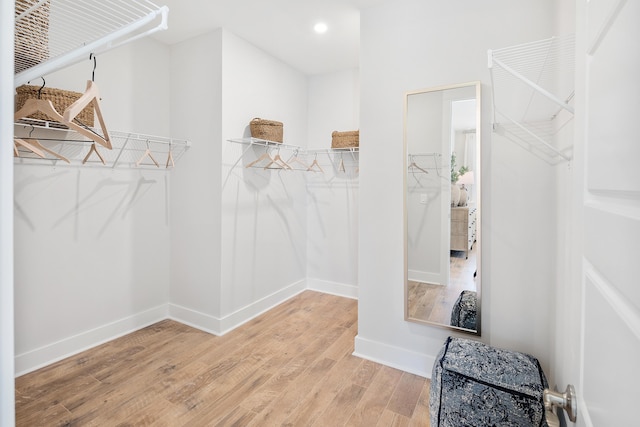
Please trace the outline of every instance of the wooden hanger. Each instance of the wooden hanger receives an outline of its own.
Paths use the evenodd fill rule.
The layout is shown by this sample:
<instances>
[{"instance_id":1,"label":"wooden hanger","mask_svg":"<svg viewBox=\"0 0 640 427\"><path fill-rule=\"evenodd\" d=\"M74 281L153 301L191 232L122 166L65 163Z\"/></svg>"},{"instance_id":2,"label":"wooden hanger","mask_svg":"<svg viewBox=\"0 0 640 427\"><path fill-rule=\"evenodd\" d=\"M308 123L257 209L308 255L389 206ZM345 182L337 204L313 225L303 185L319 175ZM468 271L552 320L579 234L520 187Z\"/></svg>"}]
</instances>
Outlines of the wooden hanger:
<instances>
[{"instance_id":1,"label":"wooden hanger","mask_svg":"<svg viewBox=\"0 0 640 427\"><path fill-rule=\"evenodd\" d=\"M267 146L265 153L264 153L257 159L250 163L245 166L245 168L249 168L259 163L264 160L269 160L271 163L274 159L271 156L268 151L268 147Z\"/></svg>"},{"instance_id":2,"label":"wooden hanger","mask_svg":"<svg viewBox=\"0 0 640 427\"><path fill-rule=\"evenodd\" d=\"M97 134L72 122L68 122L55 108L50 100L30 98L28 98L22 108L14 114L14 120L17 121L27 117L37 112L40 112L44 114L52 120L65 124L70 128L94 141L111 148L111 144L109 143Z\"/></svg>"},{"instance_id":3,"label":"wooden hanger","mask_svg":"<svg viewBox=\"0 0 640 427\"><path fill-rule=\"evenodd\" d=\"M91 104L99 121L104 137L102 137L93 131L87 130L86 131L94 135L89 137L94 141L99 143L109 149L112 149L112 145L110 139L101 111L99 101L99 91L97 85L92 80L88 80L86 90L80 98L66 108L63 114L65 122L75 124L73 121L81 112L85 107Z\"/></svg>"},{"instance_id":4,"label":"wooden hanger","mask_svg":"<svg viewBox=\"0 0 640 427\"><path fill-rule=\"evenodd\" d=\"M410 156L411 162L408 167L409 170L414 169L416 169L426 174L430 173L416 164L414 159L413 156Z\"/></svg>"},{"instance_id":5,"label":"wooden hanger","mask_svg":"<svg viewBox=\"0 0 640 427\"><path fill-rule=\"evenodd\" d=\"M145 157L149 157L158 168L159 164L152 155L151 151L149 147L149 143L150 142L146 141L147 147L144 153L143 154L136 163L136 166L139 166Z\"/></svg>"},{"instance_id":6,"label":"wooden hanger","mask_svg":"<svg viewBox=\"0 0 640 427\"><path fill-rule=\"evenodd\" d=\"M340 159L339 168L338 166L339 171L346 172L346 171L343 159L342 152L340 155Z\"/></svg>"},{"instance_id":7,"label":"wooden hanger","mask_svg":"<svg viewBox=\"0 0 640 427\"><path fill-rule=\"evenodd\" d=\"M92 153L94 153L98 156L104 166L106 163L104 159L98 150L97 149L95 141L91 146L90 150L81 163L85 164L88 160Z\"/></svg>"},{"instance_id":8,"label":"wooden hanger","mask_svg":"<svg viewBox=\"0 0 640 427\"><path fill-rule=\"evenodd\" d=\"M174 167L175 165L172 153L172 145L170 141L169 145L168 158L167 156L166 166L164 166L168 169L171 164L171 167Z\"/></svg>"},{"instance_id":9,"label":"wooden hanger","mask_svg":"<svg viewBox=\"0 0 640 427\"><path fill-rule=\"evenodd\" d=\"M20 157L19 151L17 147L19 145L24 147L37 155L42 158L45 158L45 154L37 147L33 144L22 139L18 138L14 138L14 154L16 157Z\"/></svg>"},{"instance_id":10,"label":"wooden hanger","mask_svg":"<svg viewBox=\"0 0 640 427\"><path fill-rule=\"evenodd\" d=\"M44 146L36 139L29 139L29 143L33 147L48 153L59 159L64 161L70 164L70 160L64 156L59 153L48 148ZM20 139L15 139L15 141L21 140L19 141L25 142L24 140ZM38 154L37 152L32 149L34 148L29 148L30 150L36 152L34 153ZM43 154L41 157L45 157Z\"/></svg>"},{"instance_id":11,"label":"wooden hanger","mask_svg":"<svg viewBox=\"0 0 640 427\"><path fill-rule=\"evenodd\" d=\"M278 150L275 157L264 167L264 169L268 169L272 164L275 164L280 169L285 169L292 170L292 167L283 160L280 155L280 151L278 148Z\"/></svg>"},{"instance_id":12,"label":"wooden hanger","mask_svg":"<svg viewBox=\"0 0 640 427\"><path fill-rule=\"evenodd\" d=\"M307 171L315 171L313 167L317 167L318 168L320 172L324 173L323 169L321 167L317 161L317 152L313 161L309 167L308 167Z\"/></svg>"},{"instance_id":13,"label":"wooden hanger","mask_svg":"<svg viewBox=\"0 0 640 427\"><path fill-rule=\"evenodd\" d=\"M293 155L288 161L287 159L287 164L291 165L293 163L297 163L303 166L305 170L309 168L309 164L308 166L306 163L299 159L298 154L298 150L296 150Z\"/></svg>"}]
</instances>

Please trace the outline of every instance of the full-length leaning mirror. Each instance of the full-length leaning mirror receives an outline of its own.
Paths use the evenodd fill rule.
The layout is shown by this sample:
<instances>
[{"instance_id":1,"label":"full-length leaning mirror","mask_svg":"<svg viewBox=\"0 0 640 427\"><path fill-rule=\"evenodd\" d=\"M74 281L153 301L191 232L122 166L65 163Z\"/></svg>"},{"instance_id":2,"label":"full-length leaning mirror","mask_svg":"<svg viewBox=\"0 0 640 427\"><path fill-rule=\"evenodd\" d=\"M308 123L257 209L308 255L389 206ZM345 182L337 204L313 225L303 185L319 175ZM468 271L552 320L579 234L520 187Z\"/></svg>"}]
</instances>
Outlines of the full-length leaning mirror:
<instances>
[{"instance_id":1,"label":"full-length leaning mirror","mask_svg":"<svg viewBox=\"0 0 640 427\"><path fill-rule=\"evenodd\" d=\"M481 289L480 276L480 179L480 136L481 86L479 81L440 87L406 93L404 115L405 185L405 320L436 325L480 335Z\"/></svg>"}]
</instances>

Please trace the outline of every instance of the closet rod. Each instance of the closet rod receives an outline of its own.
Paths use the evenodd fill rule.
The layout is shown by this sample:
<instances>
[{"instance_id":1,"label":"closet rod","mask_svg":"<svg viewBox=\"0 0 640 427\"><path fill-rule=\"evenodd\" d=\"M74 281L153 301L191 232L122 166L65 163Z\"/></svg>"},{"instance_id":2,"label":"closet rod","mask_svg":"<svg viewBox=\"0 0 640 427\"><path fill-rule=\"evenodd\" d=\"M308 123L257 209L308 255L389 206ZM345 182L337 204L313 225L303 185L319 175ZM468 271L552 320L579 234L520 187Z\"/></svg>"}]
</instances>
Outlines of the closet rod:
<instances>
[{"instance_id":1,"label":"closet rod","mask_svg":"<svg viewBox=\"0 0 640 427\"><path fill-rule=\"evenodd\" d=\"M408 156L417 157L440 157L443 155L440 153L409 153Z\"/></svg>"},{"instance_id":2,"label":"closet rod","mask_svg":"<svg viewBox=\"0 0 640 427\"><path fill-rule=\"evenodd\" d=\"M87 58L90 53L99 53L136 40L154 33L160 30L167 30L168 10L167 6L163 6L151 12L139 19L97 40L81 46L73 50L48 60L16 74L14 78L14 86L17 87L30 81L58 70ZM160 16L160 22L154 27L146 31L122 40L122 38L148 25L158 18Z\"/></svg>"}]
</instances>

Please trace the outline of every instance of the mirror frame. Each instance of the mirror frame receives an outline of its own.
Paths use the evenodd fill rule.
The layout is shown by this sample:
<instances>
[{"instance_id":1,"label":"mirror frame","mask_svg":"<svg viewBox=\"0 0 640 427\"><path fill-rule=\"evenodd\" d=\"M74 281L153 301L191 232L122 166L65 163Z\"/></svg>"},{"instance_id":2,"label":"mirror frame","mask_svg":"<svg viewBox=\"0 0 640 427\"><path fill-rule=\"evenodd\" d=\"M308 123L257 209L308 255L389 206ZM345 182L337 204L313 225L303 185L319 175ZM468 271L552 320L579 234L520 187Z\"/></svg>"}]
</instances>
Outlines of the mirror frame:
<instances>
[{"instance_id":1,"label":"mirror frame","mask_svg":"<svg viewBox=\"0 0 640 427\"><path fill-rule=\"evenodd\" d=\"M403 110L403 152L404 156L403 183L403 196L404 222L403 226L404 252L404 320L410 322L433 326L474 335L481 336L482 286L482 272L481 268L482 246L482 158L482 142L481 112L482 108L481 87L481 81L472 81L464 83L438 86L414 91L405 92ZM476 312L476 330L467 329L435 322L409 317L409 289L408 266L408 213L407 198L408 170L408 152L407 127L409 96L425 93L456 89L465 87L475 87L476 101L476 146L477 164L480 170L475 176L476 204L476 243L478 250L476 256L477 303Z\"/></svg>"}]
</instances>

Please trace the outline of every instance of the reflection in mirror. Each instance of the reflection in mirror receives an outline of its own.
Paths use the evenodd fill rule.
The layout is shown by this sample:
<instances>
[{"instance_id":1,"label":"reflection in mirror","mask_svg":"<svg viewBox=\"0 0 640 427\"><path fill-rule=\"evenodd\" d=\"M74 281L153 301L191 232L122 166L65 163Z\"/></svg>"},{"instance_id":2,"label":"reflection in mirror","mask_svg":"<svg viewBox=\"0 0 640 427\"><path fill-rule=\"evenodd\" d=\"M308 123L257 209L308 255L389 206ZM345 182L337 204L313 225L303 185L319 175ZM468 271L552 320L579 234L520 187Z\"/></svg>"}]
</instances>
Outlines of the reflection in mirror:
<instances>
[{"instance_id":1,"label":"reflection in mirror","mask_svg":"<svg viewBox=\"0 0 640 427\"><path fill-rule=\"evenodd\" d=\"M480 82L462 84L441 87L406 93L405 98L404 132L405 154L405 320L437 325L480 335L480 226Z\"/></svg>"}]
</instances>

